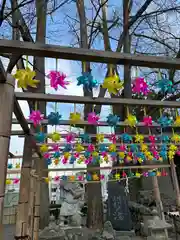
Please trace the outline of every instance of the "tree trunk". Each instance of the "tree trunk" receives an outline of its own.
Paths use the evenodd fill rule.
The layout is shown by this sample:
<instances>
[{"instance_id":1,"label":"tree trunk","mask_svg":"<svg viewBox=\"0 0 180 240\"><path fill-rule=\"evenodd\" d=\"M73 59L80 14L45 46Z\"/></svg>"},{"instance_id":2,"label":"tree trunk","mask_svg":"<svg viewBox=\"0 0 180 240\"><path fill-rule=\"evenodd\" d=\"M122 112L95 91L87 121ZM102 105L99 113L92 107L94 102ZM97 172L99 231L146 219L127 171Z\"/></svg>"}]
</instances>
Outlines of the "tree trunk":
<instances>
[{"instance_id":1,"label":"tree trunk","mask_svg":"<svg viewBox=\"0 0 180 240\"><path fill-rule=\"evenodd\" d=\"M103 225L103 217L102 202L101 183L96 183L98 184L87 184L87 195L88 201L87 203L88 207L88 211L87 224L89 228L101 229ZM80 47L83 48L88 49L88 40L87 31L86 16L84 4L84 0L79 0L76 2L80 21ZM92 112L93 106L91 105L85 105L84 108L84 118L86 119L89 112ZM96 133L96 128L91 126L91 127L86 126L85 132L90 134L92 133ZM88 91L84 88L84 96L88 96L92 97L93 95L92 91ZM86 69L84 70L89 71L90 69L90 63L86 63L85 65ZM87 167L87 171L88 171L88 167L92 167L89 164ZM96 173L100 174L100 171ZM96 165L99 166L99 164Z\"/></svg>"}]
</instances>

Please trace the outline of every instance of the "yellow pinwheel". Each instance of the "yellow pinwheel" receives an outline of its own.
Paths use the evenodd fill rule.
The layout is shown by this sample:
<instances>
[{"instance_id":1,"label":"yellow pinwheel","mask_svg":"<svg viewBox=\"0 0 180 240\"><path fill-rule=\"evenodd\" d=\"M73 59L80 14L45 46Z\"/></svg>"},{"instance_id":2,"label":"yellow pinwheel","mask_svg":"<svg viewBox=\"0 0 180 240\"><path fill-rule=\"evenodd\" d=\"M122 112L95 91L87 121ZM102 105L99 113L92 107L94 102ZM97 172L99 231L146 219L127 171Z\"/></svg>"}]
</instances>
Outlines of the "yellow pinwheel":
<instances>
[{"instance_id":1,"label":"yellow pinwheel","mask_svg":"<svg viewBox=\"0 0 180 240\"><path fill-rule=\"evenodd\" d=\"M51 140L55 142L59 141L61 137L59 133L55 132L51 134L49 135L51 136L49 136Z\"/></svg>"},{"instance_id":2,"label":"yellow pinwheel","mask_svg":"<svg viewBox=\"0 0 180 240\"><path fill-rule=\"evenodd\" d=\"M161 172L159 171L157 171L156 174L156 176L161 176Z\"/></svg>"},{"instance_id":3,"label":"yellow pinwheel","mask_svg":"<svg viewBox=\"0 0 180 240\"><path fill-rule=\"evenodd\" d=\"M93 180L95 181L99 181L99 178L97 174L93 174L92 177Z\"/></svg>"},{"instance_id":4,"label":"yellow pinwheel","mask_svg":"<svg viewBox=\"0 0 180 240\"><path fill-rule=\"evenodd\" d=\"M110 152L116 152L116 145L114 144L110 144L108 149L109 149Z\"/></svg>"},{"instance_id":5,"label":"yellow pinwheel","mask_svg":"<svg viewBox=\"0 0 180 240\"><path fill-rule=\"evenodd\" d=\"M63 154L64 158L68 159L71 155L69 152L66 152Z\"/></svg>"},{"instance_id":6,"label":"yellow pinwheel","mask_svg":"<svg viewBox=\"0 0 180 240\"><path fill-rule=\"evenodd\" d=\"M34 79L34 78L36 75L35 71L33 71L28 67L24 68L26 69L18 69L14 75L13 76L18 82L17 84L19 88L27 89L27 87L37 88L37 84L41 81Z\"/></svg>"},{"instance_id":7,"label":"yellow pinwheel","mask_svg":"<svg viewBox=\"0 0 180 240\"><path fill-rule=\"evenodd\" d=\"M172 143L169 147L169 151L171 151L176 152L177 150L177 146L173 144Z\"/></svg>"},{"instance_id":8,"label":"yellow pinwheel","mask_svg":"<svg viewBox=\"0 0 180 240\"><path fill-rule=\"evenodd\" d=\"M40 147L40 151L43 153L48 152L48 148L47 144L42 144Z\"/></svg>"},{"instance_id":9,"label":"yellow pinwheel","mask_svg":"<svg viewBox=\"0 0 180 240\"><path fill-rule=\"evenodd\" d=\"M60 160L59 159L55 159L54 162L55 165L58 165Z\"/></svg>"},{"instance_id":10,"label":"yellow pinwheel","mask_svg":"<svg viewBox=\"0 0 180 240\"><path fill-rule=\"evenodd\" d=\"M75 177L76 178L73 174L72 176L69 176L69 180L71 181L75 181Z\"/></svg>"},{"instance_id":11,"label":"yellow pinwheel","mask_svg":"<svg viewBox=\"0 0 180 240\"><path fill-rule=\"evenodd\" d=\"M99 155L99 153L95 151L93 152L92 153L93 158L94 157L98 157Z\"/></svg>"},{"instance_id":12,"label":"yellow pinwheel","mask_svg":"<svg viewBox=\"0 0 180 240\"><path fill-rule=\"evenodd\" d=\"M125 157L125 153L123 152L118 152L119 157L122 159L126 158Z\"/></svg>"},{"instance_id":13,"label":"yellow pinwheel","mask_svg":"<svg viewBox=\"0 0 180 240\"><path fill-rule=\"evenodd\" d=\"M148 146L145 144L141 144L140 147L142 152L144 152L148 150Z\"/></svg>"},{"instance_id":14,"label":"yellow pinwheel","mask_svg":"<svg viewBox=\"0 0 180 240\"><path fill-rule=\"evenodd\" d=\"M173 161L171 160L173 160L175 155L175 151L170 151L172 150L168 151L168 156L169 160Z\"/></svg>"},{"instance_id":15,"label":"yellow pinwheel","mask_svg":"<svg viewBox=\"0 0 180 240\"><path fill-rule=\"evenodd\" d=\"M180 126L180 116L177 116L174 122L174 124L177 128L178 127Z\"/></svg>"},{"instance_id":16,"label":"yellow pinwheel","mask_svg":"<svg viewBox=\"0 0 180 240\"><path fill-rule=\"evenodd\" d=\"M135 127L137 123L137 119L136 116L132 115L133 114L128 114L128 115L125 121L126 124L131 127Z\"/></svg>"},{"instance_id":17,"label":"yellow pinwheel","mask_svg":"<svg viewBox=\"0 0 180 240\"><path fill-rule=\"evenodd\" d=\"M140 134L136 134L135 137L135 142L138 143L143 143L144 141L144 136Z\"/></svg>"},{"instance_id":18,"label":"yellow pinwheel","mask_svg":"<svg viewBox=\"0 0 180 240\"><path fill-rule=\"evenodd\" d=\"M71 124L76 124L80 122L81 120L81 114L77 112L72 112L74 113L70 113L69 120Z\"/></svg>"},{"instance_id":19,"label":"yellow pinwheel","mask_svg":"<svg viewBox=\"0 0 180 240\"><path fill-rule=\"evenodd\" d=\"M8 179L6 179L6 185L8 185L12 184L12 180Z\"/></svg>"},{"instance_id":20,"label":"yellow pinwheel","mask_svg":"<svg viewBox=\"0 0 180 240\"><path fill-rule=\"evenodd\" d=\"M172 138L171 136L171 141L176 142L174 143L179 143L180 141L180 135L176 134L173 134Z\"/></svg>"},{"instance_id":21,"label":"yellow pinwheel","mask_svg":"<svg viewBox=\"0 0 180 240\"><path fill-rule=\"evenodd\" d=\"M19 169L20 167L20 163L16 163L16 169Z\"/></svg>"},{"instance_id":22,"label":"yellow pinwheel","mask_svg":"<svg viewBox=\"0 0 180 240\"><path fill-rule=\"evenodd\" d=\"M102 88L107 89L108 89L108 92L113 94L116 95L119 91L119 90L123 88L123 83L124 82L120 81L119 77L115 74L114 76L110 76L106 78L105 78L103 83Z\"/></svg>"},{"instance_id":23,"label":"yellow pinwheel","mask_svg":"<svg viewBox=\"0 0 180 240\"><path fill-rule=\"evenodd\" d=\"M116 180L119 180L120 178L120 174L118 173L116 173L114 177L115 177Z\"/></svg>"},{"instance_id":24,"label":"yellow pinwheel","mask_svg":"<svg viewBox=\"0 0 180 240\"><path fill-rule=\"evenodd\" d=\"M96 134L96 140L98 143L102 143L104 140L104 134Z\"/></svg>"},{"instance_id":25,"label":"yellow pinwheel","mask_svg":"<svg viewBox=\"0 0 180 240\"><path fill-rule=\"evenodd\" d=\"M80 144L77 144L75 147L75 151L79 153L83 151L84 151L84 147Z\"/></svg>"},{"instance_id":26,"label":"yellow pinwheel","mask_svg":"<svg viewBox=\"0 0 180 240\"><path fill-rule=\"evenodd\" d=\"M136 172L135 176L139 178L141 177L141 174L138 172Z\"/></svg>"}]
</instances>

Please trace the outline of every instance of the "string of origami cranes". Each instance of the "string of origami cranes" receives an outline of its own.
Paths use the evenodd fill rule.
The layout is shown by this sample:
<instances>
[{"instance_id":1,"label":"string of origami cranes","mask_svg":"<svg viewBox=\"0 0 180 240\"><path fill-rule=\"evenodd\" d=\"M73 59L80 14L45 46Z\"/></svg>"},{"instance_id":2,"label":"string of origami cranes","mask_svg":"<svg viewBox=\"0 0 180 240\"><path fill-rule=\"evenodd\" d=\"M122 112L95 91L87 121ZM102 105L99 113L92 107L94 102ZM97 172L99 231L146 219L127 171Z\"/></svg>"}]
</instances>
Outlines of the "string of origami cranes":
<instances>
[{"instance_id":1,"label":"string of origami cranes","mask_svg":"<svg viewBox=\"0 0 180 240\"><path fill-rule=\"evenodd\" d=\"M87 174L77 176L75 175L66 176L66 175L61 176L49 177L44 177L41 179L47 183L51 182L56 183L60 183L60 181L77 182L97 182L105 180L106 176L105 174L98 174L95 172L91 174L89 173L85 173ZM156 170L152 170L141 172L138 171L138 169L135 173L130 171L127 172L127 171L122 170L122 173L117 172L114 174L110 173L108 176L109 181L120 181L127 178L133 178L148 177L159 176L157 177L164 176L168 176L168 174L166 170L164 169L154 169ZM19 184L20 180L20 178L9 178L7 179L6 180L6 185L12 185Z\"/></svg>"}]
</instances>

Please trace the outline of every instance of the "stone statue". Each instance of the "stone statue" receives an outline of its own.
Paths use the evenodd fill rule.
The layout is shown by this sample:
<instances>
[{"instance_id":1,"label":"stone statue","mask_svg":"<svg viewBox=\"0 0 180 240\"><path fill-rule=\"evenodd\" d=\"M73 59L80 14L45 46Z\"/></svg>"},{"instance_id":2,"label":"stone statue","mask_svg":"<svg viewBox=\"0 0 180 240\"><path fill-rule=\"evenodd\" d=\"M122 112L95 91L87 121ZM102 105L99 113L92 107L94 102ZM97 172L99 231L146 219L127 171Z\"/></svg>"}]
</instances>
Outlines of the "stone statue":
<instances>
[{"instance_id":1,"label":"stone statue","mask_svg":"<svg viewBox=\"0 0 180 240\"><path fill-rule=\"evenodd\" d=\"M84 197L84 192L85 192L82 184L76 183L68 183L64 182L60 187L63 192L63 199L64 197L60 211L60 225L63 226L65 221L66 220L67 220L69 225L77 226L81 226L81 218L80 211L83 195Z\"/></svg>"}]
</instances>

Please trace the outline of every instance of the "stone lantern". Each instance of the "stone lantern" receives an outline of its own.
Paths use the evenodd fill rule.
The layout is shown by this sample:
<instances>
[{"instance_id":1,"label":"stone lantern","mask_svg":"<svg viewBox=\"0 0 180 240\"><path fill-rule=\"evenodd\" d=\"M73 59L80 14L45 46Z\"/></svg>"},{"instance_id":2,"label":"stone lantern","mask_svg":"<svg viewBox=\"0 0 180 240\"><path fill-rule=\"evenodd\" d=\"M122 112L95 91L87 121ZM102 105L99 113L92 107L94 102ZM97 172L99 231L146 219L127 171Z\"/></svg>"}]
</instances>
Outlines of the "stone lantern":
<instances>
[{"instance_id":1,"label":"stone lantern","mask_svg":"<svg viewBox=\"0 0 180 240\"><path fill-rule=\"evenodd\" d=\"M160 219L160 217L158 215L157 210L154 209L152 212L153 218L149 220L148 219L147 225L148 223L148 240L165 240L169 239L168 237L167 230L173 227L172 226L172 225L167 223L165 220Z\"/></svg>"}]
</instances>

